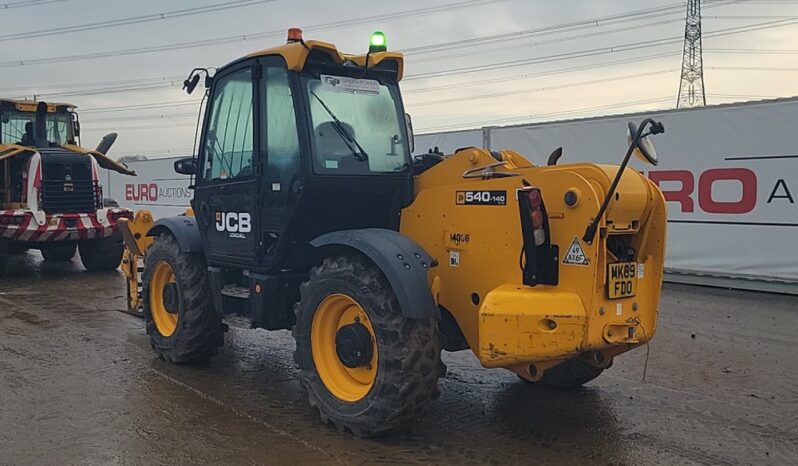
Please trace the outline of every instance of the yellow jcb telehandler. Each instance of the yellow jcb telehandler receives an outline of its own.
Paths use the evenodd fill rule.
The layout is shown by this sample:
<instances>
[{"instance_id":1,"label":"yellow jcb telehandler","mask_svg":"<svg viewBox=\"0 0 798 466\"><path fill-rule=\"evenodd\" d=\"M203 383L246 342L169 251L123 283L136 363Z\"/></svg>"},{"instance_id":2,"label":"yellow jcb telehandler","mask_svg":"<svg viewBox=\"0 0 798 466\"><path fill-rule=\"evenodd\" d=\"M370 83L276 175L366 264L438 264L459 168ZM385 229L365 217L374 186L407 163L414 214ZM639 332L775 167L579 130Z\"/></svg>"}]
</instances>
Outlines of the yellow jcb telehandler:
<instances>
[{"instance_id":1,"label":"yellow jcb telehandler","mask_svg":"<svg viewBox=\"0 0 798 466\"><path fill-rule=\"evenodd\" d=\"M157 219L142 211L125 228L131 308L141 304L154 351L170 362L185 363L211 358L223 342L225 314L248 315L256 328L293 330L300 379L322 420L360 436L382 435L408 425L438 394L438 379L446 373L440 352L470 349L485 367L509 369L531 383L572 388L596 378L620 354L646 343L654 336L663 271L666 223L665 201L658 187L626 164L633 153L656 165L657 158L648 136L665 130L651 119L628 127L629 149L620 166L577 164L537 166L517 152L467 148L450 155L431 153L412 158L412 124L404 111L399 85L404 69L403 55L387 51L384 35L376 32L366 55L341 54L332 43L303 40L299 30L290 30L288 43L243 57L210 74L204 69L194 70L184 84L190 93L204 76L208 98L197 156L175 162L175 171L194 177L193 215ZM144 263L141 278L136 267L141 257Z\"/></svg>"}]
</instances>

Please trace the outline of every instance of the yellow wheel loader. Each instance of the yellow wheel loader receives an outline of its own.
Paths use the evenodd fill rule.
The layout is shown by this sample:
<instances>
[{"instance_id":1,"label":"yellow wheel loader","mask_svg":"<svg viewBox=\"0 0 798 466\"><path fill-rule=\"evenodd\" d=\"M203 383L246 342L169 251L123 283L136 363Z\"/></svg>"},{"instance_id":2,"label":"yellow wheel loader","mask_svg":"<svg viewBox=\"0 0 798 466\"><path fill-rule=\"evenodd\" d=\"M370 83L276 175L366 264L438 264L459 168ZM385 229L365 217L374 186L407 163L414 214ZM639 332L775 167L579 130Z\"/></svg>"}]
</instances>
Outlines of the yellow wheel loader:
<instances>
[{"instance_id":1,"label":"yellow wheel loader","mask_svg":"<svg viewBox=\"0 0 798 466\"><path fill-rule=\"evenodd\" d=\"M105 136L95 151L80 146L80 125L75 105L63 103L17 100L0 98L0 277L4 272L9 254L38 249L47 262L68 262L78 253L82 263L88 271L109 271L119 268L124 249L117 222L123 218L132 218L134 212L120 207L116 201L103 195L102 168L126 175L136 175L123 164L115 161L107 155L117 136L115 132Z\"/></svg>"},{"instance_id":2,"label":"yellow wheel loader","mask_svg":"<svg viewBox=\"0 0 798 466\"><path fill-rule=\"evenodd\" d=\"M197 156L175 162L176 172L193 176L194 195L189 215L156 220L144 211L122 227L129 248L125 261L131 310L141 306L154 350L168 362L187 363L210 358L224 342L224 315L248 315L255 328L293 330L301 382L324 422L360 436L376 436L400 429L417 417L438 394L438 379L446 373L440 351L471 350L485 367L510 369L528 382L570 388L595 379L620 354L646 343L654 335L663 272L666 214L664 198L656 185L626 166L633 153L655 164L658 160L648 137L665 129L652 119L628 128L629 148L621 166L571 164L538 166L517 152L467 148L450 155L432 152L412 158L412 124L404 112L399 85L404 70L402 54L387 52L384 35L376 33L366 55L342 54L330 43L303 40L299 30L290 30L288 44L251 54L218 69L212 77L205 69L195 69L184 84L190 93L204 78L208 98Z\"/></svg>"}]
</instances>

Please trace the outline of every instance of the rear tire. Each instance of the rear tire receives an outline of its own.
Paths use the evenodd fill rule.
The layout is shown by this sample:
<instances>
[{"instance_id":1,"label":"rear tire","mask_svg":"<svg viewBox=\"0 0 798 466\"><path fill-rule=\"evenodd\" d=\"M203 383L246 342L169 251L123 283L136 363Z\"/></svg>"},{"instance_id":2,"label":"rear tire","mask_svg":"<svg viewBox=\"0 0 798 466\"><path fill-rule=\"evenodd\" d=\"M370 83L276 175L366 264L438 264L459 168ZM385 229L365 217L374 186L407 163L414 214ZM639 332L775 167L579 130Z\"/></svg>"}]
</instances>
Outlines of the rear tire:
<instances>
[{"instance_id":1,"label":"rear tire","mask_svg":"<svg viewBox=\"0 0 798 466\"><path fill-rule=\"evenodd\" d=\"M48 243L44 244L40 247L40 251L45 261L50 262L68 262L74 257L77 251L77 244L73 242L56 242L52 243Z\"/></svg>"},{"instance_id":2,"label":"rear tire","mask_svg":"<svg viewBox=\"0 0 798 466\"><path fill-rule=\"evenodd\" d=\"M5 238L0 238L0 276L4 275L5 271L6 271L9 257L9 243Z\"/></svg>"},{"instance_id":3,"label":"rear tire","mask_svg":"<svg viewBox=\"0 0 798 466\"><path fill-rule=\"evenodd\" d=\"M121 234L118 232L109 237L82 241L79 245L81 261L84 267L90 271L111 271L115 270L120 266L124 250L124 243Z\"/></svg>"},{"instance_id":4,"label":"rear tire","mask_svg":"<svg viewBox=\"0 0 798 466\"><path fill-rule=\"evenodd\" d=\"M357 256L342 256L326 259L322 265L311 270L310 279L301 285L301 301L295 305L297 322L293 332L296 343L295 359L300 369L300 381L308 393L310 404L318 409L323 423L333 423L339 431L348 430L359 437L374 437L398 430L419 416L431 401L439 396L438 379L445 374L446 368L440 357L441 350L436 319L410 319L403 316L394 292L381 271L367 259ZM373 348L373 359L355 369L360 373L347 372L336 348L336 328L361 321L368 327ZM340 315L338 325L329 326L333 333L324 337L329 347L322 345L319 328L331 298L352 302ZM360 319L349 314L353 308L366 318ZM348 373L353 374L350 378L356 382L346 382ZM317 337L316 344L312 340L313 335Z\"/></svg>"},{"instance_id":5,"label":"rear tire","mask_svg":"<svg viewBox=\"0 0 798 466\"><path fill-rule=\"evenodd\" d=\"M224 327L221 316L214 308L207 273L207 266L203 254L194 252L181 252L176 239L169 234L160 234L148 250L142 276L144 304L143 308L147 332L150 336L152 346L160 357L170 362L179 364L205 361L218 352L218 347L224 343ZM177 311L172 322L168 320L169 316L163 313L167 311L162 275L165 269L171 270L172 279L175 286Z\"/></svg>"},{"instance_id":6,"label":"rear tire","mask_svg":"<svg viewBox=\"0 0 798 466\"><path fill-rule=\"evenodd\" d=\"M601 375L605 369L594 366L583 360L578 358L572 358L547 370L538 382L530 382L552 388L561 389L572 389L577 388L594 379Z\"/></svg>"}]
</instances>

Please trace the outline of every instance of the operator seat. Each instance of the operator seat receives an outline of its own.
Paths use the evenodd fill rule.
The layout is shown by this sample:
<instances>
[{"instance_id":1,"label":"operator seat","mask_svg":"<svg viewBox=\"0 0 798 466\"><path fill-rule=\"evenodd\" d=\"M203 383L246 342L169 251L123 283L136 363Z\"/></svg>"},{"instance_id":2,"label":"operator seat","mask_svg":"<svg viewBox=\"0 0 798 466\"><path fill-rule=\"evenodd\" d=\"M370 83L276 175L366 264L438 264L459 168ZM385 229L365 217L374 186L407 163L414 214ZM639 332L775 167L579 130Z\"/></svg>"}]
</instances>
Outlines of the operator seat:
<instances>
[{"instance_id":1,"label":"operator seat","mask_svg":"<svg viewBox=\"0 0 798 466\"><path fill-rule=\"evenodd\" d=\"M331 121L326 121L316 126L315 130L316 152L320 164L326 169L340 169L349 173L362 170L363 163L356 160L350 148L344 138L335 127L335 123ZM341 124L348 134L355 138L357 137L353 128L350 124L341 121ZM335 162L333 165L327 162Z\"/></svg>"}]
</instances>

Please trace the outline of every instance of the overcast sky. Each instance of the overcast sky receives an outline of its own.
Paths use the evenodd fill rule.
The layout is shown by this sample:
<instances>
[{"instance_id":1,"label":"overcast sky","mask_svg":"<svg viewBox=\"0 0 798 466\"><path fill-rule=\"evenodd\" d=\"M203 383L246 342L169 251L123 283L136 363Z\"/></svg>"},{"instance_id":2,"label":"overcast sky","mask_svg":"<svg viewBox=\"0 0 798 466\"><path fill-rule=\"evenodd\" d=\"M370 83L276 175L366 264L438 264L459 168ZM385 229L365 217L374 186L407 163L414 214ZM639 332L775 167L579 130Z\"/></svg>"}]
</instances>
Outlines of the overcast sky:
<instances>
[{"instance_id":1,"label":"overcast sky","mask_svg":"<svg viewBox=\"0 0 798 466\"><path fill-rule=\"evenodd\" d=\"M174 155L191 153L199 93L189 98L180 89L183 77L194 67L220 66L248 52L285 42L283 31L294 25L305 28L305 38L334 42L342 52L365 52L371 31L384 30L390 50L408 50L403 88L407 109L413 116L417 132L558 119L674 107L678 93L685 1L671 0L406 0L402 2L295 0L251 1L219 0L0 0L0 96L15 97L41 95L41 99L76 103L81 114L84 146L94 147L105 132L117 131L120 137L111 155ZM798 95L798 2L786 0L704 0L704 63L709 104ZM146 22L147 17L178 10L234 3L250 5ZM516 37L431 51L430 46L515 33ZM86 24L105 26L134 17L143 17L140 23L73 31ZM188 43L201 46L174 46L173 50L129 54L121 52ZM674 7L607 22L600 19L660 7ZM534 35L531 30L568 24L572 26ZM47 28L64 28L56 34L30 37ZM638 43L634 49L609 52L609 48ZM576 52L593 56L572 57Z\"/></svg>"}]
</instances>

